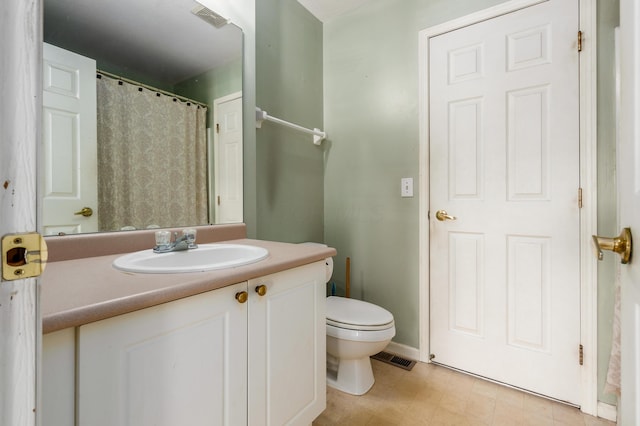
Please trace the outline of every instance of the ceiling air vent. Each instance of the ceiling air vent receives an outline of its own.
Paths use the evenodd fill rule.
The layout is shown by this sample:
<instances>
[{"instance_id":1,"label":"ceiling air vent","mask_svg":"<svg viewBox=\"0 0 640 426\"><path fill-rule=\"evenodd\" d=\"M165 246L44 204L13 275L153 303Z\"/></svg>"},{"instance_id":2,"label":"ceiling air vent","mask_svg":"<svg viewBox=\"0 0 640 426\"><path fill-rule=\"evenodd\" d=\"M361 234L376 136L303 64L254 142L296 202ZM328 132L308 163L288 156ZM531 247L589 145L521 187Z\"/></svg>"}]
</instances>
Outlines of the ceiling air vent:
<instances>
[{"instance_id":1,"label":"ceiling air vent","mask_svg":"<svg viewBox=\"0 0 640 426\"><path fill-rule=\"evenodd\" d=\"M202 5L198 5L190 11L192 13L217 28L220 28L226 25L230 22L227 18L225 18Z\"/></svg>"}]
</instances>

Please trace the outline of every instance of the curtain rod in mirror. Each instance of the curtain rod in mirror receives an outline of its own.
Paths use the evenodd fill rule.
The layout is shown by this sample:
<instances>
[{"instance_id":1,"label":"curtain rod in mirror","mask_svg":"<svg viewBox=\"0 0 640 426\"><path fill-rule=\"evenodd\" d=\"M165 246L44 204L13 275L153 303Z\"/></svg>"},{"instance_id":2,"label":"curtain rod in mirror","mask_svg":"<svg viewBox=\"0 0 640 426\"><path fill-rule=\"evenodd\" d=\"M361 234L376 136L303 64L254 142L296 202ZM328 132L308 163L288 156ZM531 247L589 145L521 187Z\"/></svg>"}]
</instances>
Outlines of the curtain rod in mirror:
<instances>
[{"instance_id":1,"label":"curtain rod in mirror","mask_svg":"<svg viewBox=\"0 0 640 426\"><path fill-rule=\"evenodd\" d=\"M266 120L292 128L302 132L307 133L313 135L313 143L316 145L320 145L327 136L326 132L316 128L312 130L293 123L288 122L284 120L271 116L265 111L258 107L256 107L256 128L261 128L262 122Z\"/></svg>"},{"instance_id":2,"label":"curtain rod in mirror","mask_svg":"<svg viewBox=\"0 0 640 426\"><path fill-rule=\"evenodd\" d=\"M128 83L137 86L145 88L151 91L165 95L179 100L185 102L189 102L194 104L206 108L210 108L207 104L176 94L157 88L120 76L101 70L97 69L96 72L99 79L101 75L108 77Z\"/></svg>"}]
</instances>

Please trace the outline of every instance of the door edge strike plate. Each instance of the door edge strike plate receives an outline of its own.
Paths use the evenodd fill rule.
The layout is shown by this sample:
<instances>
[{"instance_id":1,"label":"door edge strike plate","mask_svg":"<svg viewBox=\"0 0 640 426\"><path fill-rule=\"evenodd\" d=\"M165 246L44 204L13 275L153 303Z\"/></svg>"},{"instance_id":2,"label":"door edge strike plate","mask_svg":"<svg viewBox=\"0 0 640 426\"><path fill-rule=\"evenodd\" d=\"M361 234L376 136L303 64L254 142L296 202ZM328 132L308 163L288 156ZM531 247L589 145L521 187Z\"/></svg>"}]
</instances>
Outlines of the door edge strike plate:
<instances>
[{"instance_id":1,"label":"door edge strike plate","mask_svg":"<svg viewBox=\"0 0 640 426\"><path fill-rule=\"evenodd\" d=\"M3 236L1 245L2 253L2 280L7 281L36 277L40 276L45 268L48 257L48 251L46 243L43 237L39 233L14 234L10 234Z\"/></svg>"}]
</instances>

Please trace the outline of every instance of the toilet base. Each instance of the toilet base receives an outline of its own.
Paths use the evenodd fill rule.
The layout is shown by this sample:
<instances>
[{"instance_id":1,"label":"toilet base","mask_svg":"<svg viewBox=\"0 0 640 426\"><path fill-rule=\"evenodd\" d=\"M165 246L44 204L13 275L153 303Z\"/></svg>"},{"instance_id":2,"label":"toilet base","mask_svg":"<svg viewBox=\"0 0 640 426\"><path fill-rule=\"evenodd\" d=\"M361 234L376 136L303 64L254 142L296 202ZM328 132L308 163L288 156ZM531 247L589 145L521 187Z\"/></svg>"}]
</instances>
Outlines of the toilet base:
<instances>
[{"instance_id":1,"label":"toilet base","mask_svg":"<svg viewBox=\"0 0 640 426\"><path fill-rule=\"evenodd\" d=\"M327 361L328 365L327 374L327 385L338 390L354 395L362 395L369 391L375 382L369 356L356 359L340 360L327 354ZM337 371L332 366L332 362L337 361ZM331 361L329 358L335 358Z\"/></svg>"}]
</instances>

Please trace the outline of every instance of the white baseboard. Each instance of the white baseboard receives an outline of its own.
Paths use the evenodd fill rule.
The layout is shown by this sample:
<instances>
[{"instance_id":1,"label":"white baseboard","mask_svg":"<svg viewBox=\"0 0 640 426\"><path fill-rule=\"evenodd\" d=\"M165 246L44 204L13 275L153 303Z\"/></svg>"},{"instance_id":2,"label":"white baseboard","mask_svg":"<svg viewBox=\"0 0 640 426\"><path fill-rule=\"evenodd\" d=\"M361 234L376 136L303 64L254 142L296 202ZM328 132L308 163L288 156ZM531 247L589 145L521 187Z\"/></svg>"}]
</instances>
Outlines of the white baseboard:
<instances>
[{"instance_id":1,"label":"white baseboard","mask_svg":"<svg viewBox=\"0 0 640 426\"><path fill-rule=\"evenodd\" d=\"M597 406L597 416L605 419L610 421L617 422L617 407L613 405L598 401Z\"/></svg>"},{"instance_id":2,"label":"white baseboard","mask_svg":"<svg viewBox=\"0 0 640 426\"><path fill-rule=\"evenodd\" d=\"M397 343L392 341L386 348L385 351L407 358L411 360L419 360L419 356L420 354L418 349L405 345Z\"/></svg>"}]
</instances>

